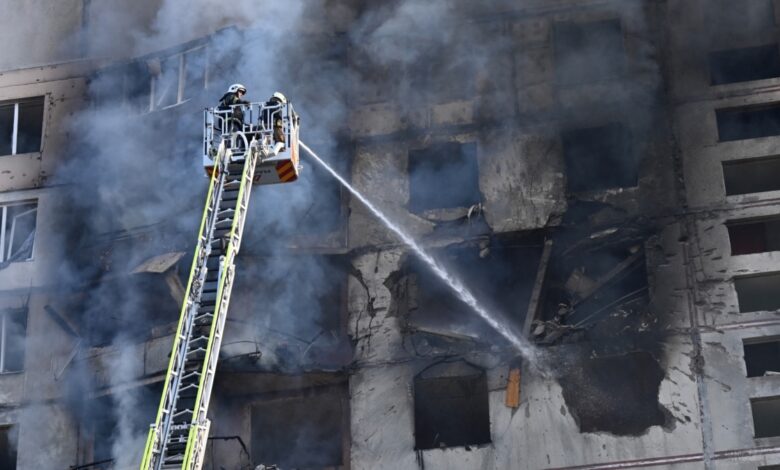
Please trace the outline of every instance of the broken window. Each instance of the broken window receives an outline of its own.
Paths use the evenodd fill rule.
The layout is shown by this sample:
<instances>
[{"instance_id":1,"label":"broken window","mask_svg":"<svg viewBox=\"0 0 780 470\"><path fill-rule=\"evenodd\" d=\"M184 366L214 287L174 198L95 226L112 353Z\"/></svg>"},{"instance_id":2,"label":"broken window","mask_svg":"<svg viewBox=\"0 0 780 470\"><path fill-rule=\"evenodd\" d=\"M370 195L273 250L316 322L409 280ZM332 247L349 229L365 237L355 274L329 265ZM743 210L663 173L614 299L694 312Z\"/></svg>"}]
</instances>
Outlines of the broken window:
<instances>
[{"instance_id":1,"label":"broken window","mask_svg":"<svg viewBox=\"0 0 780 470\"><path fill-rule=\"evenodd\" d=\"M124 98L131 109L137 112L142 113L149 112L151 105L152 77L148 64L144 61L139 61L130 64L127 68L124 80Z\"/></svg>"},{"instance_id":2,"label":"broken window","mask_svg":"<svg viewBox=\"0 0 780 470\"><path fill-rule=\"evenodd\" d=\"M348 414L348 404L343 387L331 387L303 396L283 398L256 403L252 408L251 421L252 430L251 443L252 460L256 464L277 465L281 468L309 469L341 466L344 461L344 435L349 432L345 425Z\"/></svg>"},{"instance_id":3,"label":"broken window","mask_svg":"<svg viewBox=\"0 0 780 470\"><path fill-rule=\"evenodd\" d=\"M776 104L734 108L716 109L716 116L720 142L749 139L780 135L780 105Z\"/></svg>"},{"instance_id":4,"label":"broken window","mask_svg":"<svg viewBox=\"0 0 780 470\"><path fill-rule=\"evenodd\" d=\"M639 160L633 147L630 133L623 124L614 123L601 127L574 129L562 133L563 151L567 174L567 187L569 192L573 193L621 187L632 187L637 185L638 181Z\"/></svg>"},{"instance_id":5,"label":"broken window","mask_svg":"<svg viewBox=\"0 0 780 470\"><path fill-rule=\"evenodd\" d=\"M42 140L44 97L37 97L20 101L0 103L0 155L11 155L40 152Z\"/></svg>"},{"instance_id":6,"label":"broken window","mask_svg":"<svg viewBox=\"0 0 780 470\"><path fill-rule=\"evenodd\" d=\"M27 309L7 309L0 311L0 373L19 372L24 370L25 344L27 321Z\"/></svg>"},{"instance_id":7,"label":"broken window","mask_svg":"<svg viewBox=\"0 0 780 470\"><path fill-rule=\"evenodd\" d=\"M179 104L195 96L205 88L207 62L206 47L200 46L184 52L150 60L149 62L156 73L153 82L153 109L161 109Z\"/></svg>"},{"instance_id":8,"label":"broken window","mask_svg":"<svg viewBox=\"0 0 780 470\"><path fill-rule=\"evenodd\" d=\"M754 437L757 438L780 436L780 396L775 397L755 398L750 400L752 414L754 427Z\"/></svg>"},{"instance_id":9,"label":"broken window","mask_svg":"<svg viewBox=\"0 0 780 470\"><path fill-rule=\"evenodd\" d=\"M723 167L725 189L728 196L780 190L780 157L774 156L773 157L741 160L729 161L723 161Z\"/></svg>"},{"instance_id":10,"label":"broken window","mask_svg":"<svg viewBox=\"0 0 780 470\"><path fill-rule=\"evenodd\" d=\"M0 426L0 468L6 470L12 470L16 469L17 457L18 427L14 426L2 425L4 426Z\"/></svg>"},{"instance_id":11,"label":"broken window","mask_svg":"<svg viewBox=\"0 0 780 470\"><path fill-rule=\"evenodd\" d=\"M646 330L658 321L649 308L649 288L644 250L645 236L640 230L623 229L613 231L609 230L586 236L567 247L561 244L559 250L553 254L548 272L543 307L533 332L541 343L552 344L565 337L569 340L585 340L596 337L611 337L610 344L616 347L625 341L625 347L631 347L632 339L626 333Z\"/></svg>"},{"instance_id":12,"label":"broken window","mask_svg":"<svg viewBox=\"0 0 780 470\"><path fill-rule=\"evenodd\" d=\"M493 238L488 245L455 247L439 250L435 254L438 261L462 280L489 311L501 313L506 321L517 327L523 324L541 255L543 242L538 232L504 239ZM474 313L473 309L463 302L452 289L443 281L424 263L414 256L408 260L403 275L390 284L394 299L401 309L408 305L409 312L400 315L408 320L406 326L410 331L452 338L469 338L485 343L500 341L500 336Z\"/></svg>"},{"instance_id":13,"label":"broken window","mask_svg":"<svg viewBox=\"0 0 780 470\"><path fill-rule=\"evenodd\" d=\"M12 262L30 260L32 256L36 228L37 202L20 202L0 206L0 268Z\"/></svg>"},{"instance_id":14,"label":"broken window","mask_svg":"<svg viewBox=\"0 0 780 470\"><path fill-rule=\"evenodd\" d=\"M554 24L554 49L557 83L569 85L591 82L615 77L622 74L625 66L625 55L621 22L617 19L585 23L566 22Z\"/></svg>"},{"instance_id":15,"label":"broken window","mask_svg":"<svg viewBox=\"0 0 780 470\"><path fill-rule=\"evenodd\" d=\"M776 251L780 250L780 218L765 218L767 219L732 221L727 223L732 255L740 255Z\"/></svg>"},{"instance_id":16,"label":"broken window","mask_svg":"<svg viewBox=\"0 0 780 470\"><path fill-rule=\"evenodd\" d=\"M709 53L709 61L711 84L717 85L780 77L780 52L776 43L761 46L713 52Z\"/></svg>"},{"instance_id":17,"label":"broken window","mask_svg":"<svg viewBox=\"0 0 780 470\"><path fill-rule=\"evenodd\" d=\"M414 403L415 449L418 450L486 444L491 442L488 392L486 375L484 371L463 363L455 373L445 369L446 375L440 375L443 366L435 366L422 372L414 381Z\"/></svg>"},{"instance_id":18,"label":"broken window","mask_svg":"<svg viewBox=\"0 0 780 470\"><path fill-rule=\"evenodd\" d=\"M205 47L200 47L195 49L185 52L184 57L184 65L183 76L184 82L182 99L189 99L198 95L205 87L206 81L207 56Z\"/></svg>"},{"instance_id":19,"label":"broken window","mask_svg":"<svg viewBox=\"0 0 780 470\"><path fill-rule=\"evenodd\" d=\"M638 351L616 356L592 357L572 355L573 362L562 361L558 368L562 371L560 381L566 406L578 425L581 433L607 432L617 435L640 436L652 426L664 426L671 415L659 402L659 390L665 374L657 359L651 353L644 351Z\"/></svg>"},{"instance_id":20,"label":"broken window","mask_svg":"<svg viewBox=\"0 0 780 470\"><path fill-rule=\"evenodd\" d=\"M746 365L747 377L758 377L763 376L768 373L775 373L780 374L780 340L755 339L744 342L744 360Z\"/></svg>"},{"instance_id":21,"label":"broken window","mask_svg":"<svg viewBox=\"0 0 780 470\"><path fill-rule=\"evenodd\" d=\"M181 53L173 56L162 59L159 62L160 68L159 72L154 81L154 108L158 109L173 105L179 102L179 97L180 73L182 58Z\"/></svg>"},{"instance_id":22,"label":"broken window","mask_svg":"<svg viewBox=\"0 0 780 470\"><path fill-rule=\"evenodd\" d=\"M477 147L475 143L448 142L434 145L423 149L409 151L409 186L410 191L409 210L417 213L432 209L468 207L481 203L477 157Z\"/></svg>"},{"instance_id":23,"label":"broken window","mask_svg":"<svg viewBox=\"0 0 780 470\"><path fill-rule=\"evenodd\" d=\"M738 299L740 312L769 311L780 309L780 273L763 274L733 278Z\"/></svg>"}]
</instances>

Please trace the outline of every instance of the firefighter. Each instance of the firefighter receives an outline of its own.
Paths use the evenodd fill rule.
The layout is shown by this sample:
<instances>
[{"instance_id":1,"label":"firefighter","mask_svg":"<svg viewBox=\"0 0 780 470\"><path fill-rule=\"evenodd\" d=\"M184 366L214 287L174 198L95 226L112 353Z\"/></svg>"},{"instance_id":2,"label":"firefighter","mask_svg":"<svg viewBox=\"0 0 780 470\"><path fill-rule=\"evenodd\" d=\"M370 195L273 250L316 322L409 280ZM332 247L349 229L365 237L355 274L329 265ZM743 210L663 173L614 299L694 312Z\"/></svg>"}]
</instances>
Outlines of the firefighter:
<instances>
[{"instance_id":1,"label":"firefighter","mask_svg":"<svg viewBox=\"0 0 780 470\"><path fill-rule=\"evenodd\" d=\"M236 105L246 105L250 103L242 99L247 93L246 87L237 83L230 86L227 91L222 97L219 102L218 109L223 111L232 109L232 114L228 117L229 124L224 132L231 132L243 130L244 118L243 106Z\"/></svg>"},{"instance_id":2,"label":"firefighter","mask_svg":"<svg viewBox=\"0 0 780 470\"><path fill-rule=\"evenodd\" d=\"M286 143L283 125L283 106L287 104L287 100L283 93L276 91L266 103L263 113L263 124L272 126L274 145L272 155L276 155L284 149Z\"/></svg>"}]
</instances>

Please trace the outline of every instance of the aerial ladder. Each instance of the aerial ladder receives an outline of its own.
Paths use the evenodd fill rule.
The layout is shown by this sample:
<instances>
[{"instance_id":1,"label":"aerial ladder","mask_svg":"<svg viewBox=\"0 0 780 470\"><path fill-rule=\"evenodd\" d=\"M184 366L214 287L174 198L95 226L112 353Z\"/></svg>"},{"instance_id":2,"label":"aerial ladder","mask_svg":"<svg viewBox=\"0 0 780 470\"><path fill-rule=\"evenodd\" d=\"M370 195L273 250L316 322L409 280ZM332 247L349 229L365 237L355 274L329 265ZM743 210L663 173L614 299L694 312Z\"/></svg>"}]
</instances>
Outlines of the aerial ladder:
<instances>
[{"instance_id":1,"label":"aerial ladder","mask_svg":"<svg viewBox=\"0 0 780 470\"><path fill-rule=\"evenodd\" d=\"M207 414L235 272L234 260L240 248L252 185L293 182L297 179L299 172L298 118L291 103L269 103L242 104L244 119L239 122L234 116L234 109L207 109L204 114L203 161L210 181L191 269L158 411L149 432L141 464L141 470L159 470L166 469L199 470L203 463L210 423Z\"/></svg>"}]
</instances>

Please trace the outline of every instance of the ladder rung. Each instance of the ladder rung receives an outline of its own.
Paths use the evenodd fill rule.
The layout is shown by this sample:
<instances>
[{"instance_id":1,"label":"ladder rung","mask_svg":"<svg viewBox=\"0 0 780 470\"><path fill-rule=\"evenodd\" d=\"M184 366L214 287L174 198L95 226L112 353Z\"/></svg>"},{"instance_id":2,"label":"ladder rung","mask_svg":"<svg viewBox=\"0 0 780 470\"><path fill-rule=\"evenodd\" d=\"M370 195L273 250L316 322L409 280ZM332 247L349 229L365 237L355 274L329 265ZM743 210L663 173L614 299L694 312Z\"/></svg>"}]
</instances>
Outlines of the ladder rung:
<instances>
[{"instance_id":1,"label":"ladder rung","mask_svg":"<svg viewBox=\"0 0 780 470\"><path fill-rule=\"evenodd\" d=\"M174 414L173 416L175 417L179 417L184 415L189 414L191 415L193 412L193 410L189 409L185 409Z\"/></svg>"},{"instance_id":2,"label":"ladder rung","mask_svg":"<svg viewBox=\"0 0 780 470\"><path fill-rule=\"evenodd\" d=\"M232 190L237 189L239 188L241 183L239 179L235 179L227 182L222 187L226 190Z\"/></svg>"},{"instance_id":3,"label":"ladder rung","mask_svg":"<svg viewBox=\"0 0 780 470\"><path fill-rule=\"evenodd\" d=\"M219 229L223 229L227 228L232 227L233 222L233 218L225 218L227 219L218 220L215 225L215 228Z\"/></svg>"},{"instance_id":4,"label":"ladder rung","mask_svg":"<svg viewBox=\"0 0 780 470\"><path fill-rule=\"evenodd\" d=\"M233 218L232 217L235 213L235 209L233 208L227 208L217 213L217 218L219 219L223 219L227 217Z\"/></svg>"}]
</instances>

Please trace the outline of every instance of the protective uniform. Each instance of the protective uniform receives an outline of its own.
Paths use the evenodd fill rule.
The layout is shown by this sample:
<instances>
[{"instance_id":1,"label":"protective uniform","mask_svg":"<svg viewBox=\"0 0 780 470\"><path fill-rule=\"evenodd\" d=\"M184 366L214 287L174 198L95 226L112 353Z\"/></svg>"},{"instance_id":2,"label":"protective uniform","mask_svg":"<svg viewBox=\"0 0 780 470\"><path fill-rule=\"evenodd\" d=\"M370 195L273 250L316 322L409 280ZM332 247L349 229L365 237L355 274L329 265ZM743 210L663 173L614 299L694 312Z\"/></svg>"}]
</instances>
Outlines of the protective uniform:
<instances>
[{"instance_id":1,"label":"protective uniform","mask_svg":"<svg viewBox=\"0 0 780 470\"><path fill-rule=\"evenodd\" d=\"M283 130L282 113L282 109L277 106L286 104L286 99L282 93L275 92L265 105L266 107L263 112L263 123L272 125L274 140L276 142L285 142L285 138ZM269 109L273 107L277 107L277 109Z\"/></svg>"},{"instance_id":2,"label":"protective uniform","mask_svg":"<svg viewBox=\"0 0 780 470\"><path fill-rule=\"evenodd\" d=\"M240 84L234 84L229 87L227 92L222 97L219 102L218 107L219 110L229 110L232 106L249 104L249 102L242 99L238 96L238 92L246 93L246 88ZM241 106L232 107L232 114L229 119L229 131L231 132L243 129L244 113Z\"/></svg>"}]
</instances>

